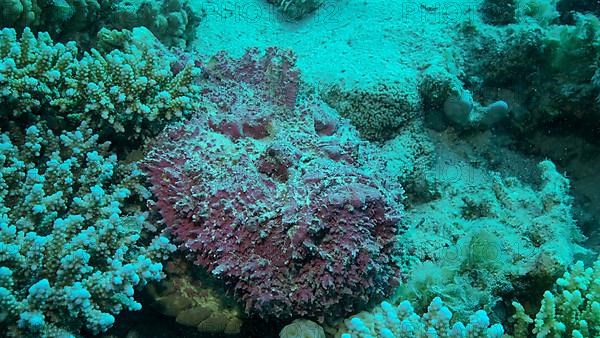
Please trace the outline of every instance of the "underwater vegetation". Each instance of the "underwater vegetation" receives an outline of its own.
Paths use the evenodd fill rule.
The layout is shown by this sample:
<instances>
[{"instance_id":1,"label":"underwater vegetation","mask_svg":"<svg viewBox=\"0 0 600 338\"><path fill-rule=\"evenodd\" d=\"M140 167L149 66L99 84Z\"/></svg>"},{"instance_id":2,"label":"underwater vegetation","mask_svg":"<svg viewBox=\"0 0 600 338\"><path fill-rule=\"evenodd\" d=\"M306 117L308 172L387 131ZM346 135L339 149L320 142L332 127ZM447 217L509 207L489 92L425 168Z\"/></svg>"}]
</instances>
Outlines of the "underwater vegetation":
<instances>
[{"instance_id":1,"label":"underwater vegetation","mask_svg":"<svg viewBox=\"0 0 600 338\"><path fill-rule=\"evenodd\" d=\"M600 104L600 20L595 2L559 0L480 0L475 11L453 26L444 56L402 64L412 70L398 78L356 84L351 81L311 82L293 45L209 53L197 48L197 42L220 32L208 29L206 0L125 1L65 0L5 0L0 9L0 317L1 337L134 337L138 336L367 338L372 337L600 337L600 263L597 259L600 191L597 176ZM341 14L348 1L255 0L258 8L281 13L265 20L284 20L286 29L313 29L310 20L335 3ZM573 149L572 140L584 140L586 145L558 157L559 149ZM422 6L431 13L437 8L430 4ZM240 36L240 45L254 40Z\"/></svg>"}]
</instances>

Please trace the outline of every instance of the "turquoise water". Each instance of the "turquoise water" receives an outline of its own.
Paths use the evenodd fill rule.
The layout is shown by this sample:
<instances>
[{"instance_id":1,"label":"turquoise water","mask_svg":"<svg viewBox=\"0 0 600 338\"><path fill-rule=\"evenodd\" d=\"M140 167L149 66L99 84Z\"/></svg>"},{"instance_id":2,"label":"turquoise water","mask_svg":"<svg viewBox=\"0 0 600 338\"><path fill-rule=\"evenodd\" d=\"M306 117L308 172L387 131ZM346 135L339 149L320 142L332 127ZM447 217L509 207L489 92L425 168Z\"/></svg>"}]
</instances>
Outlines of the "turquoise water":
<instances>
[{"instance_id":1,"label":"turquoise water","mask_svg":"<svg viewBox=\"0 0 600 338\"><path fill-rule=\"evenodd\" d=\"M32 1L4 0L0 2L0 247L0 337L600 337L599 203L600 133L600 7L596 1L544 0L410 1L300 0Z\"/></svg>"}]
</instances>

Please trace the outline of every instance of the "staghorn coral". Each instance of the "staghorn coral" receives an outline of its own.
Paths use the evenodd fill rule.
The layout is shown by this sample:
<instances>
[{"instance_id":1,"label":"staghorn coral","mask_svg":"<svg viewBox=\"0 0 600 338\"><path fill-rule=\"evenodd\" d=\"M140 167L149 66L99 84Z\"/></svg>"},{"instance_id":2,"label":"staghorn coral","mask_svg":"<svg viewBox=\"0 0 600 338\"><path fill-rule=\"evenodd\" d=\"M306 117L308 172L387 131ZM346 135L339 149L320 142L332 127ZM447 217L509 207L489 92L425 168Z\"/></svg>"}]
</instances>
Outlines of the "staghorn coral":
<instances>
[{"instance_id":1,"label":"staghorn coral","mask_svg":"<svg viewBox=\"0 0 600 338\"><path fill-rule=\"evenodd\" d=\"M270 49L262 57L253 49L238 61L222 55L206 64L203 96L209 100L203 111L187 123L173 126L161 134L144 161L144 168L150 177L158 207L171 233L182 243L181 248L189 252L196 262L229 286L249 314L265 317L290 318L294 316L317 318L341 316L361 308L371 300L383 298L397 282L398 270L391 259L397 248L396 236L401 209L402 190L398 183L381 179L363 164L378 153L365 153L355 130L327 110L326 105L311 97L296 98L298 72L289 53Z\"/></svg>"},{"instance_id":2,"label":"staghorn coral","mask_svg":"<svg viewBox=\"0 0 600 338\"><path fill-rule=\"evenodd\" d=\"M39 33L36 38L29 29L25 29L19 39L14 29L4 29L0 32L0 110L4 116L9 116L12 123L28 124L41 120L47 121L52 129L75 127L82 121L86 121L102 138L121 142L126 141L136 145L145 138L157 134L166 122L186 115L195 109L195 99L198 91L192 80L197 68L189 64L177 72L171 71L171 63L176 59L156 47L159 43L151 40L152 35L141 27L132 32L122 31L124 50L114 50L108 53L102 53L94 49L77 58L79 52L74 43L54 43L47 33Z\"/></svg>"},{"instance_id":3,"label":"staghorn coral","mask_svg":"<svg viewBox=\"0 0 600 338\"><path fill-rule=\"evenodd\" d=\"M539 310L535 316L535 320L527 315L523 306L517 302L513 302L516 312L513 317L516 321L514 332L514 337L525 337L532 333L539 337L563 337L567 336L579 338L598 337L600 333L600 260L596 260L592 267L585 268L584 263L579 261L573 265L564 273L562 277L557 279L552 291L545 291ZM530 328L533 323L533 329Z\"/></svg>"},{"instance_id":4,"label":"staghorn coral","mask_svg":"<svg viewBox=\"0 0 600 338\"><path fill-rule=\"evenodd\" d=\"M116 156L108 153L108 143L98 144L98 138L84 122L77 130L55 135L41 124L28 127L24 135L17 137L17 132L0 134L0 331L14 337L69 336L82 329L96 333L105 331L113 324L115 315L124 310L139 310L142 306L133 299L135 288L163 277L161 260L176 248L164 236L148 237L142 233L142 229L151 227L149 217L141 206L151 195L143 186L144 177L136 165L118 162Z\"/></svg>"},{"instance_id":5,"label":"staghorn coral","mask_svg":"<svg viewBox=\"0 0 600 338\"><path fill-rule=\"evenodd\" d=\"M166 278L161 282L148 285L147 290L154 300L154 304L163 314L175 317L177 323L187 326L196 327L199 332L213 334L220 333L228 335L239 334L244 316L238 305L225 295L221 289L211 277L181 258L170 259L165 268Z\"/></svg>"},{"instance_id":6,"label":"staghorn coral","mask_svg":"<svg viewBox=\"0 0 600 338\"><path fill-rule=\"evenodd\" d=\"M461 321L456 321L451 325L453 314L444 304L440 298L436 297L431 302L423 315L418 315L409 301L401 301L397 307L385 301L369 312L362 312L347 319L340 326L335 338L357 338L380 337L384 338L405 337L426 338L424 337L474 338L478 337L495 338L503 338L504 328L499 324L490 325L490 321L485 311L480 310L471 315L466 326Z\"/></svg>"}]
</instances>

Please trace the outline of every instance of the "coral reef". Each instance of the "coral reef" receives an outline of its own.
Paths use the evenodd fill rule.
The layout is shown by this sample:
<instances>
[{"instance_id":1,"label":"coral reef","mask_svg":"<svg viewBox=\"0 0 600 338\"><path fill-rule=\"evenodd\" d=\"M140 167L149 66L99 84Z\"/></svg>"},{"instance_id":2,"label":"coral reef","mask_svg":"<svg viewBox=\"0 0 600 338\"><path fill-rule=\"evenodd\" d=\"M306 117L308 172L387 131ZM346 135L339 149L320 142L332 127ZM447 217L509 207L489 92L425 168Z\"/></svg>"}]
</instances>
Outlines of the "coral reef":
<instances>
[{"instance_id":1,"label":"coral reef","mask_svg":"<svg viewBox=\"0 0 600 338\"><path fill-rule=\"evenodd\" d=\"M597 98L600 94L600 87L595 84L594 78L600 57L600 19L593 15L577 15L573 26L564 25L553 27L549 30L546 41L549 57L549 66L544 74L546 78L558 79L558 83L552 88L552 115L567 114L584 119L597 120L600 116L600 105L598 105Z\"/></svg>"},{"instance_id":2,"label":"coral reef","mask_svg":"<svg viewBox=\"0 0 600 338\"><path fill-rule=\"evenodd\" d=\"M550 336L561 337L567 336L584 338L600 336L600 261L596 261L592 267L585 268L583 261L579 261L567 270L562 277L556 280L553 291L545 291L539 310L535 316L535 320L527 315L523 306L517 302L513 302L516 312L513 317L516 321L514 333L514 337L525 337L532 333L539 337L546 337ZM530 329L532 323L534 329Z\"/></svg>"},{"instance_id":3,"label":"coral reef","mask_svg":"<svg viewBox=\"0 0 600 338\"><path fill-rule=\"evenodd\" d=\"M114 7L114 1L80 0L8 0L3 2L0 12L0 27L12 27L21 32L26 26L36 32L40 31L49 32L53 38L63 41L70 40L78 40L86 43L93 38L103 25L103 19L109 15Z\"/></svg>"},{"instance_id":4,"label":"coral reef","mask_svg":"<svg viewBox=\"0 0 600 338\"><path fill-rule=\"evenodd\" d=\"M56 41L65 42L73 40L87 47L93 45L97 33L102 29L132 29L136 27L143 26L148 29L165 44L169 46L184 47L195 37L195 30L200 21L201 13L195 14L187 0L169 0L160 2L120 0L113 1L93 0L5 0L0 13L0 28L9 27L21 31L27 27L34 32L47 32Z\"/></svg>"},{"instance_id":5,"label":"coral reef","mask_svg":"<svg viewBox=\"0 0 600 338\"><path fill-rule=\"evenodd\" d=\"M564 131L571 127L562 125L557 129L538 130L528 139L527 146L533 152L556 160L557 166L568 173L572 188L573 202L573 214L579 227L588 238L585 245L596 252L599 252L600 246L600 208L594 207L600 204L600 190L596 188L600 185L600 178L595 169L600 167L600 157L596 156L600 153L600 145L596 144L594 140L586 141L585 128L579 130L579 134L573 135Z\"/></svg>"},{"instance_id":6,"label":"coral reef","mask_svg":"<svg viewBox=\"0 0 600 338\"><path fill-rule=\"evenodd\" d=\"M480 310L471 315L466 327L461 321L456 321L451 325L453 315L449 308L445 306L440 298L436 297L431 302L423 315L417 314L409 301L402 301L397 307L385 301L370 312L362 312L345 320L335 337L340 338L357 338L380 337L384 338L403 337L439 337L474 338L478 337L497 338L503 337L504 329L500 324L490 325L490 321L485 311Z\"/></svg>"},{"instance_id":7,"label":"coral reef","mask_svg":"<svg viewBox=\"0 0 600 338\"><path fill-rule=\"evenodd\" d=\"M403 191L397 182L385 180L367 166L368 160L379 155L362 148L357 132L346 122L329 113L326 106L314 97L296 97L298 72L289 53L270 48L263 57L253 49L237 61L222 54L207 63L202 95L210 101L202 113L193 117L189 122L169 127L153 145L144 163L144 168L150 176L159 209L171 233L182 243L181 248L189 252L196 262L228 285L249 314L277 318L303 317L320 319L343 316L387 295L397 283L399 269L391 259L397 252L398 223L401 215Z\"/></svg>"},{"instance_id":8,"label":"coral reef","mask_svg":"<svg viewBox=\"0 0 600 338\"><path fill-rule=\"evenodd\" d=\"M369 140L380 141L389 140L398 134L400 129L417 116L421 106L419 94L409 86L401 83L381 83L369 88L347 88L337 85L331 87L323 92L323 99L344 117L348 118L359 131L361 136Z\"/></svg>"},{"instance_id":9,"label":"coral reef","mask_svg":"<svg viewBox=\"0 0 600 338\"><path fill-rule=\"evenodd\" d=\"M466 86L471 90L478 101L512 100L509 104L513 109L510 121L517 131L528 132L557 121L567 121L596 125L600 111L597 99L600 94L600 89L595 78L598 60L600 56L599 41L600 20L592 14L571 13L570 24L557 24L558 14L555 2L531 0L519 2L520 14L518 23L507 28L499 28L494 26L478 25L475 30L468 30L469 39L465 47L468 61L466 71L469 75Z\"/></svg>"},{"instance_id":10,"label":"coral reef","mask_svg":"<svg viewBox=\"0 0 600 338\"><path fill-rule=\"evenodd\" d=\"M176 0L167 0L159 2L151 1L134 2L128 1L120 1L111 14L106 27L114 29L133 29L136 27L143 26L150 30L160 41L168 46L172 46L181 48L185 48L196 36L196 29L200 22L203 13L195 13L188 1Z\"/></svg>"},{"instance_id":11,"label":"coral reef","mask_svg":"<svg viewBox=\"0 0 600 338\"><path fill-rule=\"evenodd\" d=\"M577 13L581 13L585 14L590 13L595 14L596 16L600 15L600 8L596 0L580 0L576 1L572 0L559 0L556 7L560 14L560 22L567 24L572 24L574 17Z\"/></svg>"},{"instance_id":12,"label":"coral reef","mask_svg":"<svg viewBox=\"0 0 600 338\"><path fill-rule=\"evenodd\" d=\"M3 133L0 137L0 287L0 329L4 334L17 337L32 336L67 336L81 329L94 333L104 332L113 324L115 315L124 310L139 310L142 306L133 298L135 288L163 277L161 260L176 249L165 236L147 237L141 230L154 228L143 206L151 194L143 185L145 177L135 164L118 162L116 157L108 152L109 143L99 144L98 138L84 122L77 130L55 135L42 124L29 126L23 135Z\"/></svg>"},{"instance_id":13,"label":"coral reef","mask_svg":"<svg viewBox=\"0 0 600 338\"><path fill-rule=\"evenodd\" d=\"M477 74L490 86L497 86L520 85L542 69L545 63L544 32L539 26L516 26L509 30L494 30L492 34L484 34L475 44L469 52L474 54L474 58L479 56L478 62L473 65L482 71ZM468 73L472 70L467 68Z\"/></svg>"},{"instance_id":14,"label":"coral reef","mask_svg":"<svg viewBox=\"0 0 600 338\"><path fill-rule=\"evenodd\" d=\"M436 296L442 297L460 320L468 318L469 313L481 308L489 312L497 305L500 299L545 288L576 258L588 254L587 250L578 245L584 240L572 217L572 200L568 193L569 181L561 175L550 161L541 162L536 173L541 179L541 184L525 183L513 177L502 178L499 174L487 173L487 168L475 163L465 163L459 158L446 155L436 165L435 173L439 197L429 202L413 206L407 212L408 230L400 236L405 252L401 257L404 261L402 270L408 275L405 283L398 290L396 299L409 299L418 309L422 309ZM453 150L441 148L441 153L452 154ZM449 145L457 140L441 140Z\"/></svg>"},{"instance_id":15,"label":"coral reef","mask_svg":"<svg viewBox=\"0 0 600 338\"><path fill-rule=\"evenodd\" d=\"M131 32L120 32L126 37L123 50L114 50L108 53L102 53L94 49L78 58L79 52L74 43L54 43L48 34L40 32L36 38L27 27L19 39L14 29L3 29L0 34L0 111L14 123L28 124L44 119L52 129L75 127L82 121L86 121L104 140L108 139L117 142L129 142L136 146L146 137L156 135L167 122L194 112L198 90L192 82L198 68L190 64L179 70L171 71L171 63L177 60L158 47L158 43L146 29L138 28Z\"/></svg>"},{"instance_id":16,"label":"coral reef","mask_svg":"<svg viewBox=\"0 0 600 338\"><path fill-rule=\"evenodd\" d=\"M253 5L212 0L0 0L0 233L0 337L139 336L271 336L281 327L280 337L502 337L600 337L600 259L587 269L582 261L597 259L598 238L598 137L600 133L600 8L594 0L483 0L470 4L433 3L349 2L327 3L323 0L266 0ZM228 48L237 53L249 42L262 47L273 42L296 48L312 83L303 83L293 52L276 48L250 49L239 59L221 51L209 59L200 53ZM197 43L204 51L189 51L201 19L206 37ZM579 179L578 206L569 194L574 179ZM333 20L301 20L319 10ZM310 58L315 45L322 52Z\"/></svg>"},{"instance_id":17,"label":"coral reef","mask_svg":"<svg viewBox=\"0 0 600 338\"><path fill-rule=\"evenodd\" d=\"M154 305L158 308L160 312L169 316L176 317L176 322L182 325L196 327L199 332L210 334L219 334L232 335L239 334L244 317L241 310L233 300L227 297L222 289L212 277L192 266L182 258L176 257L167 262L165 268L166 277L162 282L149 284L146 289L155 301Z\"/></svg>"},{"instance_id":18,"label":"coral reef","mask_svg":"<svg viewBox=\"0 0 600 338\"><path fill-rule=\"evenodd\" d=\"M515 0L502 1L494 0L484 0L480 6L479 10L482 13L482 17L485 23L495 25L504 25L516 22L516 13L517 5Z\"/></svg>"}]
</instances>

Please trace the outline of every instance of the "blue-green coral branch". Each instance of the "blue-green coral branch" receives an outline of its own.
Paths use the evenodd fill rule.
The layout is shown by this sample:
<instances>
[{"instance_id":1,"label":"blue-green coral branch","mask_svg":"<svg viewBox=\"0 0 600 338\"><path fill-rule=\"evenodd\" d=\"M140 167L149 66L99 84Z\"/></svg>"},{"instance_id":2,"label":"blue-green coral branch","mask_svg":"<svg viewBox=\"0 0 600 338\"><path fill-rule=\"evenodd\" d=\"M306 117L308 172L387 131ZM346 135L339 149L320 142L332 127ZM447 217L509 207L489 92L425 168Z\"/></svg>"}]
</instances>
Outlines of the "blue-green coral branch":
<instances>
[{"instance_id":1,"label":"blue-green coral branch","mask_svg":"<svg viewBox=\"0 0 600 338\"><path fill-rule=\"evenodd\" d=\"M161 261L176 248L162 234L151 238L141 230L152 227L148 215L143 206L150 195L143 185L144 176L133 163L123 163L108 152L108 143L98 144L98 138L85 123L75 131L55 135L42 125L32 125L21 138L5 133L0 136L0 329L12 336L53 336L85 329L94 333L106 331L114 323L114 316L123 310L138 310L142 307L134 298L134 289L163 277Z\"/></svg>"},{"instance_id":2,"label":"blue-green coral branch","mask_svg":"<svg viewBox=\"0 0 600 338\"><path fill-rule=\"evenodd\" d=\"M0 30L0 105L0 112L14 120L35 122L39 120L48 121L51 127L55 125L76 127L82 121L86 121L104 139L139 142L149 136L154 136L167 122L189 114L197 109L198 88L192 81L199 70L190 64L175 72L171 70L171 62L176 61L175 57L160 49L158 42L152 44L152 34L141 28L127 33L128 39L122 50L112 50L106 54L94 49L78 57L80 52L73 41L66 44L54 43L47 33L39 33L36 37L27 27L19 38L13 29Z\"/></svg>"}]
</instances>

